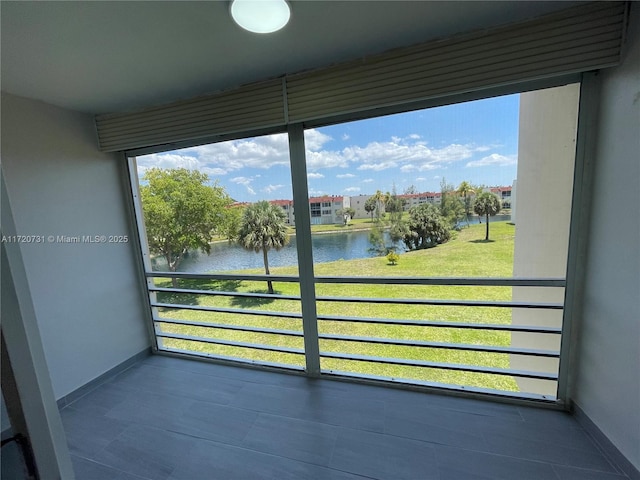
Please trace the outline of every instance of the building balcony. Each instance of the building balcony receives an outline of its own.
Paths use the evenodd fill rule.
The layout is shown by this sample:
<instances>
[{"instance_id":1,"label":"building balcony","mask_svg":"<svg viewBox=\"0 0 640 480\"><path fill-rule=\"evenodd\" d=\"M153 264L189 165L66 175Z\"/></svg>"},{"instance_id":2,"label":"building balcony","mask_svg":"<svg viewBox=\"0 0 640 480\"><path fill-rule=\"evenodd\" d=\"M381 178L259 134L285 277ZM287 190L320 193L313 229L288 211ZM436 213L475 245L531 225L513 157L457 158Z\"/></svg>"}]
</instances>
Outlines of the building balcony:
<instances>
[{"instance_id":1,"label":"building balcony","mask_svg":"<svg viewBox=\"0 0 640 480\"><path fill-rule=\"evenodd\" d=\"M150 356L62 408L62 417L77 479L107 479L190 480L198 478L249 479L301 478L318 479L460 479L479 478L504 479L625 479L610 463L572 416L564 412L367 385L220 365L162 356Z\"/></svg>"}]
</instances>

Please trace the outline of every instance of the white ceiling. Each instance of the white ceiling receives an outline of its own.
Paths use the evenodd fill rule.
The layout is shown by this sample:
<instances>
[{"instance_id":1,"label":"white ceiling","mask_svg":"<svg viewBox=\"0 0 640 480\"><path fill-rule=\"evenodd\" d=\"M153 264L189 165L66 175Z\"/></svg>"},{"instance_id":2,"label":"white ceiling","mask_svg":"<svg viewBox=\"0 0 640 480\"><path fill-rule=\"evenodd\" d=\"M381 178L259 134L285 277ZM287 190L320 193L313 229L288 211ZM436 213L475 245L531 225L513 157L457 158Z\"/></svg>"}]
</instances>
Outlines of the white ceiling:
<instances>
[{"instance_id":1,"label":"white ceiling","mask_svg":"<svg viewBox=\"0 0 640 480\"><path fill-rule=\"evenodd\" d=\"M58 2L2 1L0 5L1 27L1 83L2 91L89 113L101 113L131 110L213 92L251 82L326 65L454 34L522 20L571 6L577 2L503 1L494 2L474 1L295 1L291 2L292 18L282 31L269 35L253 34L242 30L230 19L228 1L102 1Z\"/></svg>"}]
</instances>

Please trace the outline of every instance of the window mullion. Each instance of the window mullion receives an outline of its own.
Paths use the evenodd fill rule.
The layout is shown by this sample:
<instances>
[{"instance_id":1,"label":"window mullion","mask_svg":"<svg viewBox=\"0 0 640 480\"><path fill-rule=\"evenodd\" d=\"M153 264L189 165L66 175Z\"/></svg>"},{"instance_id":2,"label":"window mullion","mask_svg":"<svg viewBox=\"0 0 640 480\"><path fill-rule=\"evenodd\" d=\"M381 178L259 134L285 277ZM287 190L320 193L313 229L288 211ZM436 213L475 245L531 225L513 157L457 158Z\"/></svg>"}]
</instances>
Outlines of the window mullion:
<instances>
[{"instance_id":1,"label":"window mullion","mask_svg":"<svg viewBox=\"0 0 640 480\"><path fill-rule=\"evenodd\" d=\"M317 317L312 248L310 210L308 206L308 193L304 133L302 124L289 125L288 132L293 194L299 274L300 280L300 293L302 310L305 354L307 374L311 376L319 376L320 368Z\"/></svg>"}]
</instances>

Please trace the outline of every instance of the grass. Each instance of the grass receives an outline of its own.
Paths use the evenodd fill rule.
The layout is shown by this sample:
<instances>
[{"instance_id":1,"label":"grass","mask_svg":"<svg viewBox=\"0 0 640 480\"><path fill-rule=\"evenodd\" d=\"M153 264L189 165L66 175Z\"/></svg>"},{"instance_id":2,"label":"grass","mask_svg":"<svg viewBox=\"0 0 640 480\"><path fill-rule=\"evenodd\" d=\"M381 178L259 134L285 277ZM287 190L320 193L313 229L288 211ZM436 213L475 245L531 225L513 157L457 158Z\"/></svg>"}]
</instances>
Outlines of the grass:
<instances>
[{"instance_id":1,"label":"grass","mask_svg":"<svg viewBox=\"0 0 640 480\"><path fill-rule=\"evenodd\" d=\"M432 249L402 253L397 265L390 265L384 257L369 258L317 264L313 266L317 276L394 276L511 277L513 264L514 226L503 221L491 225L491 241L484 242L485 225L473 225L460 231L454 240ZM426 306L405 304L387 305L319 301L316 306L319 314L347 316L449 321L453 322L510 324L512 311L507 308L487 308ZM511 341L510 333L463 329L319 321L319 333L451 343L508 346ZM512 377L435 369L322 358L321 369L363 373L371 375L514 391L518 388ZM405 286L332 284L316 284L316 296L461 299L511 300L511 287ZM509 368L509 355L501 354L330 340L320 340L320 350L364 355L505 368ZM301 320L274 317L194 311L183 309L165 309L160 312L160 317L295 331L302 332ZM285 312L301 312L300 301L289 300L174 294L158 294L159 301L176 303ZM162 331L198 336L303 349L303 337L248 332L162 323ZM164 338L164 347L303 366L304 356ZM241 292L266 292L266 282L180 280L180 287ZM299 294L298 284L276 282L273 287L281 294ZM272 268L272 274L297 274L297 267ZM168 286L169 280L156 280L158 285ZM252 270L247 273L264 273L260 270Z\"/></svg>"},{"instance_id":2,"label":"grass","mask_svg":"<svg viewBox=\"0 0 640 480\"><path fill-rule=\"evenodd\" d=\"M351 219L347 225L341 224L331 224L311 225L311 229L312 233L340 232L344 232L362 230L368 230L374 227L375 223L371 218L366 218L364 219ZM291 232L295 234L295 229L291 227Z\"/></svg>"}]
</instances>

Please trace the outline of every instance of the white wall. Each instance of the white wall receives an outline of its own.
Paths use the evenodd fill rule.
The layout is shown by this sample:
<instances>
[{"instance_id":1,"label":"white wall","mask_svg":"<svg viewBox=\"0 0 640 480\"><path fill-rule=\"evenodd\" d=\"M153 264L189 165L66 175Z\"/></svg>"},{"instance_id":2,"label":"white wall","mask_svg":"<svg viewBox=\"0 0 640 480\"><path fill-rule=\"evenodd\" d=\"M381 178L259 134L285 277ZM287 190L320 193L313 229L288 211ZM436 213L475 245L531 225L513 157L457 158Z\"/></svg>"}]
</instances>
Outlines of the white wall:
<instances>
[{"instance_id":1,"label":"white wall","mask_svg":"<svg viewBox=\"0 0 640 480\"><path fill-rule=\"evenodd\" d=\"M579 328L577 377L573 399L576 403L636 468L640 469L640 195L639 185L640 175L640 4L632 2L627 51L622 66L601 72L601 94L590 224L589 244L586 262L586 284L584 294L584 309Z\"/></svg>"},{"instance_id":2,"label":"white wall","mask_svg":"<svg viewBox=\"0 0 640 480\"><path fill-rule=\"evenodd\" d=\"M58 243L21 244L21 249L56 399L64 396L148 347L150 343L143 321L143 303L135 273L135 254L131 243L108 244ZM3 94L1 106L2 134L2 165L17 232L22 235L67 236L84 235L131 235L127 221L118 155L98 153L93 117L31 100Z\"/></svg>"}]
</instances>

